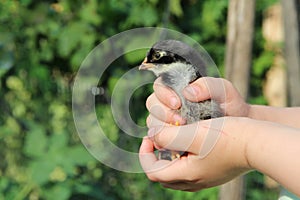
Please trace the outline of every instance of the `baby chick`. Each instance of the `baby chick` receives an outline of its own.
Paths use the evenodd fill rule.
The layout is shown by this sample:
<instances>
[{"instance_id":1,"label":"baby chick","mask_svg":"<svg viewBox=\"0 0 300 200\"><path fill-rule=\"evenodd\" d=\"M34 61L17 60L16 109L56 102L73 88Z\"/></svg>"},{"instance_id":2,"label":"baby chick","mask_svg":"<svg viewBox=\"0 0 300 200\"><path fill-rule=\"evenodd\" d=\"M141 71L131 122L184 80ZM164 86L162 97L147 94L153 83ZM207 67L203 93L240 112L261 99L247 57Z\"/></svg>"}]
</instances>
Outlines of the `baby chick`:
<instances>
[{"instance_id":1,"label":"baby chick","mask_svg":"<svg viewBox=\"0 0 300 200\"><path fill-rule=\"evenodd\" d=\"M206 67L200 56L196 50L184 43L176 40L164 40L156 43L152 47L148 52L146 57L138 69L143 70L150 70L158 77L162 77L162 83L175 91L179 97L182 105L178 112L184 118L188 124L201 120L224 116L218 104L212 100L207 100L197 103L188 101L182 94L182 90L192 82L201 77L206 76ZM159 159L172 160L180 157L184 152L161 150L159 153Z\"/></svg>"}]
</instances>

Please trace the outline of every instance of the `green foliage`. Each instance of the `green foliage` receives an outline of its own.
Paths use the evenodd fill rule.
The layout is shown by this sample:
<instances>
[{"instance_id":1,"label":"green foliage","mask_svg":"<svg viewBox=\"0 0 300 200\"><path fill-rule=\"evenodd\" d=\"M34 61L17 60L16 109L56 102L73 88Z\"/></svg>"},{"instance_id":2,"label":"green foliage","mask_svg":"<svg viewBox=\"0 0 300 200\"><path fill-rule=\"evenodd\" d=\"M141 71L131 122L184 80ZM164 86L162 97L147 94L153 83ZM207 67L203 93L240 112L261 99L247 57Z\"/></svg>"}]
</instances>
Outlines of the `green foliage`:
<instances>
[{"instance_id":1,"label":"green foliage","mask_svg":"<svg viewBox=\"0 0 300 200\"><path fill-rule=\"evenodd\" d=\"M251 75L250 84L250 89L249 102L255 104L268 104L262 93L263 89L262 88L266 73L272 65L274 60L274 52L265 48L266 42L262 35L262 27L263 13L267 7L279 1L273 0L266 0L264 1L258 1L256 4L256 18L255 25L256 29L254 33L253 57L252 69L250 75Z\"/></svg>"},{"instance_id":2,"label":"green foliage","mask_svg":"<svg viewBox=\"0 0 300 200\"><path fill-rule=\"evenodd\" d=\"M195 193L189 193L181 191L168 190L167 192L170 193L170 199L178 200L187 199L201 199L210 200L214 200L218 199L218 192L217 194L218 189L216 188L217 187L208 189Z\"/></svg>"},{"instance_id":3,"label":"green foliage","mask_svg":"<svg viewBox=\"0 0 300 200\"><path fill-rule=\"evenodd\" d=\"M110 36L131 28L147 26L165 26L182 32L192 37L202 45L210 54L222 72L224 64L226 21L228 2L224 0L196 1L175 1L146 0L102 1L98 0L76 1L67 0L51 1L13 0L15 1L0 1L0 106L1 110L0 125L0 199L144 199L217 199L217 187L196 193L189 193L164 189L158 183L152 183L142 174L129 174L115 171L101 164L87 152L77 136L72 116L71 103L71 91L73 79L82 61L95 46ZM109 102L113 88L118 80L127 70L141 62L146 50L139 50L127 54L109 68L100 83L105 91L103 97L98 99L96 108L99 121L107 131L110 140L126 149L139 149L140 139L124 139L111 114ZM263 40L261 36L261 13L273 0L258 1L254 56L254 64L251 81L251 98L263 103L263 97L260 92L263 77L271 62L273 55L263 49ZM135 91L130 107L132 118L140 125L145 125L146 112L145 101L153 89L148 85ZM255 186L256 174L249 182L249 199L261 198L271 194Z\"/></svg>"},{"instance_id":4,"label":"green foliage","mask_svg":"<svg viewBox=\"0 0 300 200\"><path fill-rule=\"evenodd\" d=\"M258 172L251 172L251 176L247 176L246 183L247 184L249 188L246 197L246 199L252 200L261 199L271 200L276 199L278 198L278 194L275 192L269 192L272 190L265 187L264 182L264 175Z\"/></svg>"}]
</instances>

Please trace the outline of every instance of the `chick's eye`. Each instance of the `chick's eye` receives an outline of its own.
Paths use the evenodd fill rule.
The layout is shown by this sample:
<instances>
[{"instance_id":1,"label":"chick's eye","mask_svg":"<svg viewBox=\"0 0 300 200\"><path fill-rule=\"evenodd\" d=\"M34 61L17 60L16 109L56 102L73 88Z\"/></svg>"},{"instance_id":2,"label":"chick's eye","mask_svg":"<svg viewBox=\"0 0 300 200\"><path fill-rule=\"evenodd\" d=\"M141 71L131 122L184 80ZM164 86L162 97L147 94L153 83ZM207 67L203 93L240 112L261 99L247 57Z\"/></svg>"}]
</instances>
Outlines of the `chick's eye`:
<instances>
[{"instance_id":1,"label":"chick's eye","mask_svg":"<svg viewBox=\"0 0 300 200\"><path fill-rule=\"evenodd\" d=\"M154 54L154 58L157 60L161 57L161 53L159 52L155 52Z\"/></svg>"}]
</instances>

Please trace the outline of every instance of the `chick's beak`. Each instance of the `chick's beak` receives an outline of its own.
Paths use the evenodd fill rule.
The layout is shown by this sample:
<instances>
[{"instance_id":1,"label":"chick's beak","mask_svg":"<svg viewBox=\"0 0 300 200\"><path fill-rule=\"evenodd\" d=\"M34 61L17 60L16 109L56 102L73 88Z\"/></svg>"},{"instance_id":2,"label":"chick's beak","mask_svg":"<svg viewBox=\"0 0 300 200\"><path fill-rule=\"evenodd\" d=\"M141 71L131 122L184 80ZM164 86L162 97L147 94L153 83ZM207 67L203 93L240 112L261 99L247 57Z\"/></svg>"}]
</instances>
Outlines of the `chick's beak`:
<instances>
[{"instance_id":1,"label":"chick's beak","mask_svg":"<svg viewBox=\"0 0 300 200\"><path fill-rule=\"evenodd\" d=\"M149 70L149 69L154 67L155 66L151 63L147 63L148 59L147 61L147 56L139 67L139 70Z\"/></svg>"}]
</instances>

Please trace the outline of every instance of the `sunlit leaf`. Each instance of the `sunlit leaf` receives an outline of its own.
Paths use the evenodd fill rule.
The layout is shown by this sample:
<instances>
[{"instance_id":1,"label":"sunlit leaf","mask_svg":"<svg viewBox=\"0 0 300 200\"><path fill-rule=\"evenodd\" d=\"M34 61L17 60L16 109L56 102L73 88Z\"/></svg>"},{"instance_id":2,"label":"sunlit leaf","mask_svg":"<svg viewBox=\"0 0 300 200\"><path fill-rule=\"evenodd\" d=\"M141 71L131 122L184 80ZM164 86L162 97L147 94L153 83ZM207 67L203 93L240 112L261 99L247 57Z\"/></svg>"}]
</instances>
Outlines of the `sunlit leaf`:
<instances>
[{"instance_id":1,"label":"sunlit leaf","mask_svg":"<svg viewBox=\"0 0 300 200\"><path fill-rule=\"evenodd\" d=\"M182 16L183 12L180 4L180 0L173 0L168 2L170 2L170 9L171 13L172 13L177 16Z\"/></svg>"}]
</instances>

